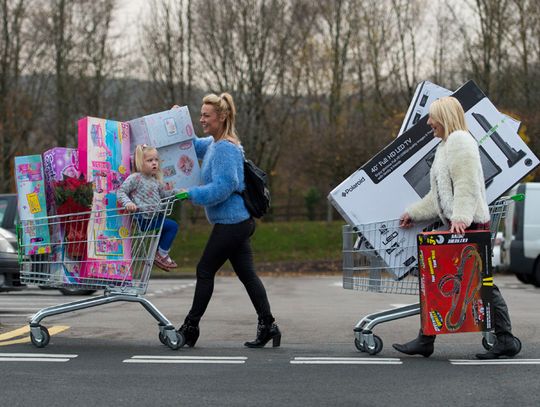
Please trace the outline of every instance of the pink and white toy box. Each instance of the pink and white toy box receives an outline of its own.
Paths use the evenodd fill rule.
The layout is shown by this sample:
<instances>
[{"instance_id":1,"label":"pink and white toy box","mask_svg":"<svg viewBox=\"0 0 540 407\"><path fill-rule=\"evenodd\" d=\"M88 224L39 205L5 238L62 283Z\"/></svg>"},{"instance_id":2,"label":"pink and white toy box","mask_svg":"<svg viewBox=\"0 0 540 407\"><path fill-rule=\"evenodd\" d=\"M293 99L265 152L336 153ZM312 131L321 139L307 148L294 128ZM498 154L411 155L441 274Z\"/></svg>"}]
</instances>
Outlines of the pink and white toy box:
<instances>
[{"instance_id":1,"label":"pink and white toy box","mask_svg":"<svg viewBox=\"0 0 540 407\"><path fill-rule=\"evenodd\" d=\"M191 119L187 106L149 115L129 121L131 136L131 156L138 144L145 144L156 147L161 160L161 167L163 171L163 176L167 189L181 189L200 184L200 168L193 142L195 136Z\"/></svg>"},{"instance_id":2,"label":"pink and white toy box","mask_svg":"<svg viewBox=\"0 0 540 407\"><path fill-rule=\"evenodd\" d=\"M200 184L200 169L194 146L193 138L189 140L157 149L161 160L161 166L163 173L163 179L167 189L181 189Z\"/></svg>"},{"instance_id":3,"label":"pink and white toy box","mask_svg":"<svg viewBox=\"0 0 540 407\"><path fill-rule=\"evenodd\" d=\"M50 237L48 224L45 191L45 184L42 159L40 155L32 155L15 157L15 171L18 201L18 209L19 217L22 222L23 230L22 236L25 255L34 255L51 253Z\"/></svg>"},{"instance_id":4,"label":"pink and white toy box","mask_svg":"<svg viewBox=\"0 0 540 407\"><path fill-rule=\"evenodd\" d=\"M80 169L86 180L94 182L94 192L92 208L92 214L88 227L88 260L85 267L81 272L82 276L95 279L119 280L130 279L129 270L131 255L130 240L125 238L129 236L130 217L118 213L121 206L117 201L116 191L129 174L130 162L129 150L130 142L130 136L129 127L126 123L91 117L86 117L78 121L78 137L79 163Z\"/></svg>"},{"instance_id":5,"label":"pink and white toy box","mask_svg":"<svg viewBox=\"0 0 540 407\"><path fill-rule=\"evenodd\" d=\"M194 137L194 130L187 105L169 110L144 116L140 118L134 119L128 122L131 131L132 143L131 154L133 154L136 144L147 144L156 147L162 147L188 140Z\"/></svg>"}]
</instances>

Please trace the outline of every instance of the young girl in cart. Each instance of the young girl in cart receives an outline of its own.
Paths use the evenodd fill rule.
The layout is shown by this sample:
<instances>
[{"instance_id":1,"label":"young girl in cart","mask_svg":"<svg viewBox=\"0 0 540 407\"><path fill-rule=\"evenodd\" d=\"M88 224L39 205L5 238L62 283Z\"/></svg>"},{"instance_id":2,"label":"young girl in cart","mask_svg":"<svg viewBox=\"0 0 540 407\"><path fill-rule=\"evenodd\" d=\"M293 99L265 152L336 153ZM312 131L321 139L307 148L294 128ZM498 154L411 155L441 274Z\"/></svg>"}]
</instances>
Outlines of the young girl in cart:
<instances>
[{"instance_id":1,"label":"young girl in cart","mask_svg":"<svg viewBox=\"0 0 540 407\"><path fill-rule=\"evenodd\" d=\"M156 266L165 271L169 271L177 267L176 262L168 254L178 231L178 223L168 218L162 219L162 215L155 216L156 210L159 209L161 199L174 195L177 191L171 190L167 191L162 180L162 173L158 153L155 147L144 145L137 145L134 155L134 172L130 174L117 191L117 197L128 212L137 212L136 217L140 228L147 230L153 228L158 228L163 220L163 225L154 262Z\"/></svg>"}]
</instances>

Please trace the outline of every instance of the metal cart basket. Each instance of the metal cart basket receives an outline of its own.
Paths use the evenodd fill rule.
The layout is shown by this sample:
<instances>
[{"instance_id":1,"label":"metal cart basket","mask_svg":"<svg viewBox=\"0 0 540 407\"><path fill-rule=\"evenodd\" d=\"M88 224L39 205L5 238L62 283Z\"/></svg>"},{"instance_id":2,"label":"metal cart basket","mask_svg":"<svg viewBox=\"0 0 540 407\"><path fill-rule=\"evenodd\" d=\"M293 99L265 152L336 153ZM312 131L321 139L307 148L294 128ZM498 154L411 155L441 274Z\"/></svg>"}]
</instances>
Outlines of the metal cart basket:
<instances>
[{"instance_id":1,"label":"metal cart basket","mask_svg":"<svg viewBox=\"0 0 540 407\"><path fill-rule=\"evenodd\" d=\"M399 219L354 226L346 225L343 228L343 288L376 293L419 295L419 280L417 262L410 263L405 267L402 260L398 265L389 265L384 257L389 248L386 236L397 235L399 228ZM355 345L358 350L374 355L380 352L384 346L381 338L373 333L373 328L379 324L420 314L420 302L409 305L370 314L362 318L354 327ZM509 203L513 200L523 200L522 194L509 197L502 197L489 206L490 214L490 226L492 246L501 220L505 216ZM399 250L405 254L417 251L416 236L414 235L407 239L402 239L399 243ZM494 341L494 335L490 332L485 332L482 343L486 349L490 349ZM429 230L436 230L439 225L431 225Z\"/></svg>"},{"instance_id":2,"label":"metal cart basket","mask_svg":"<svg viewBox=\"0 0 540 407\"><path fill-rule=\"evenodd\" d=\"M120 301L139 302L158 322L160 341L175 350L184 345L185 339L168 320L150 301L143 297L146 291L165 217L171 213L175 200L185 197L180 194L170 199L164 199L157 207L147 208L140 208L133 214L119 208L51 216L29 220L22 220L18 226L19 260L21 267L21 282L56 288L66 287L82 289L104 289L104 294L86 299L43 308L30 318L30 337L33 344L41 349L49 343L50 335L46 327L39 324L46 317ZM47 228L51 239L27 238L35 235L38 228Z\"/></svg>"}]
</instances>

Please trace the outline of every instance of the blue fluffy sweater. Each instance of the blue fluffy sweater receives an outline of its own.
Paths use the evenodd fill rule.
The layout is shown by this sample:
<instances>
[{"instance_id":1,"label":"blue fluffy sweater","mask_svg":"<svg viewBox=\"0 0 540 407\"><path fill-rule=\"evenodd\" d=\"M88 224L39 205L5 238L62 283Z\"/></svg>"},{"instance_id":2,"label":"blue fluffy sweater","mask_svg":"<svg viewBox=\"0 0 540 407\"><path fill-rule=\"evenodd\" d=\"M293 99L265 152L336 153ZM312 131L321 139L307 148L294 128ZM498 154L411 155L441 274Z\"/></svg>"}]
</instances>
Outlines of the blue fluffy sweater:
<instances>
[{"instance_id":1,"label":"blue fluffy sweater","mask_svg":"<svg viewBox=\"0 0 540 407\"><path fill-rule=\"evenodd\" d=\"M242 196L234 192L241 192L245 187L243 165L244 158L242 148L228 141L222 140L215 142L212 136L203 138L195 138L195 147L198 159L202 159L201 174L202 185L188 189L189 198L194 204L204 206L208 220L213 224L235 224L248 219L250 215L246 208Z\"/></svg>"}]
</instances>

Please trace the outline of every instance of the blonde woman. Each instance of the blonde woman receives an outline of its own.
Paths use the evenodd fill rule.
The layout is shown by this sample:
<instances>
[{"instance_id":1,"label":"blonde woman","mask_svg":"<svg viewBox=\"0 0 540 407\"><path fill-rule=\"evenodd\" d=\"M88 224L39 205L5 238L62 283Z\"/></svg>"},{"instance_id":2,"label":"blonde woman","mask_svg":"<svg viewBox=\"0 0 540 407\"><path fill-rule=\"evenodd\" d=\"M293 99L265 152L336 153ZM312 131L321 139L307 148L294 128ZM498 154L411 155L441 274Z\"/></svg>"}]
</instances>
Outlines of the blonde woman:
<instances>
[{"instance_id":1,"label":"blonde woman","mask_svg":"<svg viewBox=\"0 0 540 407\"><path fill-rule=\"evenodd\" d=\"M145 145L137 145L134 154L134 172L128 176L117 191L117 196L122 205L130 212L140 212L135 215L140 227L146 230L160 225L163 219L163 226L155 257L154 264L165 271L169 271L177 266L176 262L170 258L169 252L178 231L178 224L173 220L159 216L154 216L154 212L158 209L161 199L174 195L175 191L166 191L163 182L159 156L156 148Z\"/></svg>"},{"instance_id":2,"label":"blonde woman","mask_svg":"<svg viewBox=\"0 0 540 407\"><path fill-rule=\"evenodd\" d=\"M469 132L465 120L464 111L458 100L452 97L444 97L433 102L429 110L428 124L433 130L434 136L441 139L437 149L430 173L430 191L422 200L410 206L400 218L400 227L410 227L414 221L432 220L439 217L451 232L461 234L468 230L489 230L490 215L486 199L486 194L478 144ZM511 324L507 306L498 288L493 285L493 296L492 300L495 332L497 338L493 348L486 353L475 355L480 359L495 359L502 356L513 357L521 351L521 342L511 334ZM405 344L394 344L393 347L400 352L411 355L419 354L428 357L433 353L435 336L423 335L421 330L417 338Z\"/></svg>"},{"instance_id":3,"label":"blonde woman","mask_svg":"<svg viewBox=\"0 0 540 407\"><path fill-rule=\"evenodd\" d=\"M255 340L243 343L246 347L259 348L263 347L271 340L274 347L280 346L281 333L273 317L265 288L254 269L250 239L255 230L255 222L246 208L242 197L239 193L245 188L243 167L244 157L243 149L235 129L236 109L232 96L226 92L220 95L210 94L203 98L200 121L204 132L208 137L195 139L195 147L198 157L202 159L201 174L203 185L187 189L188 198L193 204L203 206L209 221L214 226L197 267L197 280L192 307L179 331L185 336L187 346L194 346L199 336L199 324L213 293L215 275L222 265L229 260L235 272L245 287L258 316L257 335Z\"/></svg>"}]
</instances>

